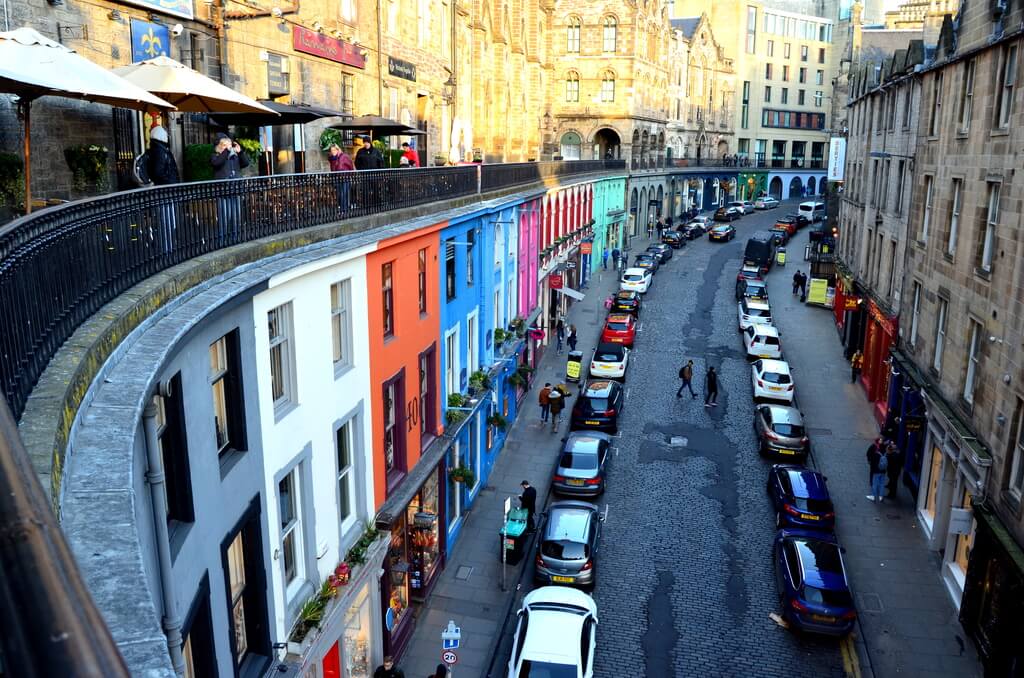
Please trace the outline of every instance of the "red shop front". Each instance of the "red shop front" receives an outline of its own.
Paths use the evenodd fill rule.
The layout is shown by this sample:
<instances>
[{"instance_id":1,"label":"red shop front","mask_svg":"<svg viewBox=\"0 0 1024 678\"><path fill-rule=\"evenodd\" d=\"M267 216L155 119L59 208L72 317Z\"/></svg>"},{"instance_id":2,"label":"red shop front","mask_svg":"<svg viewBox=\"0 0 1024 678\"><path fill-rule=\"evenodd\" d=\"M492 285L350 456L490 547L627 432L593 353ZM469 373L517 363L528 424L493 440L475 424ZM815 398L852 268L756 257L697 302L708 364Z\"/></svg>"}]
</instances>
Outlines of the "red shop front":
<instances>
[{"instance_id":1,"label":"red shop front","mask_svg":"<svg viewBox=\"0 0 1024 678\"><path fill-rule=\"evenodd\" d=\"M861 379L869 401L873 403L873 412L880 425L885 423L888 408L889 362L890 349L895 346L897 333L897 316L884 313L873 300L869 300L863 355L863 362Z\"/></svg>"}]
</instances>

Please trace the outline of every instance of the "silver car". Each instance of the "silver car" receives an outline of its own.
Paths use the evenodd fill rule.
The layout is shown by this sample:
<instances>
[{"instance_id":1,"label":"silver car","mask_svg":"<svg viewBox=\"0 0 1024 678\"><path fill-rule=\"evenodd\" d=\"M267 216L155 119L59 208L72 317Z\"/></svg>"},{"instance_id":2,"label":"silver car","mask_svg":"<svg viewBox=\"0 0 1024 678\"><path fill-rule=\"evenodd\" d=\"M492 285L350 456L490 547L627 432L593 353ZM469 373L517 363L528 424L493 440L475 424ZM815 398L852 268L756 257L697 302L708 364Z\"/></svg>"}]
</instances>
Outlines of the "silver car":
<instances>
[{"instance_id":1,"label":"silver car","mask_svg":"<svg viewBox=\"0 0 1024 678\"><path fill-rule=\"evenodd\" d=\"M754 428L759 440L759 451L763 455L789 460L801 460L807 457L810 447L810 443L801 413L798 409L789 406L770 404L766 404L755 407Z\"/></svg>"},{"instance_id":2,"label":"silver car","mask_svg":"<svg viewBox=\"0 0 1024 678\"><path fill-rule=\"evenodd\" d=\"M563 445L558 465L553 476L551 490L557 494L562 495L593 497L602 494L605 488L605 469L612 438L604 433L593 431L576 431L569 434Z\"/></svg>"},{"instance_id":3,"label":"silver car","mask_svg":"<svg viewBox=\"0 0 1024 678\"><path fill-rule=\"evenodd\" d=\"M601 518L597 505L577 500L564 500L552 503L549 507L535 562L535 582L539 584L559 584L593 589L596 582L596 570L595 557L599 539Z\"/></svg>"}]
</instances>

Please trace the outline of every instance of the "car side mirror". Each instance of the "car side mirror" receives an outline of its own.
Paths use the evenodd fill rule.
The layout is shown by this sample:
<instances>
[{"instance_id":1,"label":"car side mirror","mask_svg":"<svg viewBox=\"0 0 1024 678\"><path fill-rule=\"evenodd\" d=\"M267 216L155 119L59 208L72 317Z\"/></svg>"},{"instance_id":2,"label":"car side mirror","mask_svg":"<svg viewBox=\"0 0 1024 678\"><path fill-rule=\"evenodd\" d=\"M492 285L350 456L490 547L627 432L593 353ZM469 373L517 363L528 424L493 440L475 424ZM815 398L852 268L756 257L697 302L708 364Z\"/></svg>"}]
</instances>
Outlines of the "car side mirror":
<instances>
[{"instance_id":1,"label":"car side mirror","mask_svg":"<svg viewBox=\"0 0 1024 678\"><path fill-rule=\"evenodd\" d=\"M561 437L561 442L563 443L567 442L568 438L567 437L563 437L562 439Z\"/></svg>"},{"instance_id":2,"label":"car side mirror","mask_svg":"<svg viewBox=\"0 0 1024 678\"><path fill-rule=\"evenodd\" d=\"M605 522L606 518L607 517L603 514L599 514L598 517L598 522L602 523Z\"/></svg>"}]
</instances>

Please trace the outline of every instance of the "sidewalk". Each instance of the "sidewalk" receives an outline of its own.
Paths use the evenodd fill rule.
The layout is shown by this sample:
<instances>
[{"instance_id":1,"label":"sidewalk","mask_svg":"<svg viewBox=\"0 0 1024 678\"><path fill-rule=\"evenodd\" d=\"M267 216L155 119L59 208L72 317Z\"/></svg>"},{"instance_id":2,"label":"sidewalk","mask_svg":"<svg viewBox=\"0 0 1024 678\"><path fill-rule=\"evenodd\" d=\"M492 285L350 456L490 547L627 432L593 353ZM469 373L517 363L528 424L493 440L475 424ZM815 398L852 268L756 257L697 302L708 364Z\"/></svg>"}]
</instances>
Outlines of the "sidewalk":
<instances>
[{"instance_id":1,"label":"sidewalk","mask_svg":"<svg viewBox=\"0 0 1024 678\"><path fill-rule=\"evenodd\" d=\"M407 678L430 676L440 662L441 650L440 632L451 619L461 628L461 645L457 651L458 662L452 669L452 676L475 678L486 675L509 608L513 601L521 573L533 556L533 538L529 543L522 561L516 566L506 565L506 591L501 590L502 571L498 533L501 528L504 500L511 496L515 507L521 490L520 482L526 478L538 490L538 512L547 504L551 476L557 459L556 450L568 429L569 412L576 399L570 399L563 413L563 423L558 433L552 433L550 423L542 424L536 396L545 382L565 381L566 348L559 356L552 341L535 373L534 385L524 397L522 409L511 430L484 488L465 517L461 535L432 594L419 611L416 628L400 663ZM604 300L618 285L618 279L609 262L609 269L594 274L585 290L586 298L571 305L566 324L577 324L579 337L578 349L586 354L592 349L605 313ZM642 237L632 238L631 249L634 255L652 242ZM504 667L495 665L492 676L504 676ZM574 397L578 391L577 384L568 384ZM526 583L523 593L531 587Z\"/></svg>"},{"instance_id":2,"label":"sidewalk","mask_svg":"<svg viewBox=\"0 0 1024 678\"><path fill-rule=\"evenodd\" d=\"M982 675L974 648L959 624L955 610L939 575L940 556L928 550L916 517L915 500L901 484L898 498L876 505L865 498L870 493L865 451L879 432L862 386L851 384L849 367L843 356L831 311L801 304L791 294L791 276L798 269L808 271L802 255L807 236L807 228L790 243L790 252L802 253L768 275L771 304L786 355L796 377L798 403L803 412L814 447L813 464L827 475L837 517L837 535L845 550L844 558L859 613L859 622L854 637L862 676L944 676L966 678Z\"/></svg>"}]
</instances>

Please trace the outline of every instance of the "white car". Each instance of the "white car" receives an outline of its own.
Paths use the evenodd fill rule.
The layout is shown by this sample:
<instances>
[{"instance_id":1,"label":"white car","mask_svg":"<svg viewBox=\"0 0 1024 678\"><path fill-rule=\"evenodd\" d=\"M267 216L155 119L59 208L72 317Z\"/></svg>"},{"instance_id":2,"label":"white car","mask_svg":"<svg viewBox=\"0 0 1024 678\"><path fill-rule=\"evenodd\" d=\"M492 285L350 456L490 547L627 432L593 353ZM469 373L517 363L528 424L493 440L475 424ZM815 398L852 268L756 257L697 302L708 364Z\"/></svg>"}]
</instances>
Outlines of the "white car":
<instances>
[{"instance_id":1,"label":"white car","mask_svg":"<svg viewBox=\"0 0 1024 678\"><path fill-rule=\"evenodd\" d=\"M743 340L748 358L761 358L782 359L782 349L778 329L771 325L753 323L743 331Z\"/></svg>"},{"instance_id":2,"label":"white car","mask_svg":"<svg viewBox=\"0 0 1024 678\"><path fill-rule=\"evenodd\" d=\"M625 270L620 279L620 290L631 290L639 293L644 294L648 291L651 281L653 275L650 269L633 267Z\"/></svg>"},{"instance_id":3,"label":"white car","mask_svg":"<svg viewBox=\"0 0 1024 678\"><path fill-rule=\"evenodd\" d=\"M735 207L742 210L744 214L748 214L753 213L754 209L753 203L749 201L733 201L727 204L731 207Z\"/></svg>"},{"instance_id":4,"label":"white car","mask_svg":"<svg viewBox=\"0 0 1024 678\"><path fill-rule=\"evenodd\" d=\"M744 331L752 324L772 324L772 320L770 307L767 302L752 300L754 299L743 298L738 303L739 330Z\"/></svg>"},{"instance_id":5,"label":"white car","mask_svg":"<svg viewBox=\"0 0 1024 678\"><path fill-rule=\"evenodd\" d=\"M589 369L591 377L625 381L625 375L629 359L630 349L622 344L605 342L598 345L594 351Z\"/></svg>"},{"instance_id":6,"label":"white car","mask_svg":"<svg viewBox=\"0 0 1024 678\"><path fill-rule=\"evenodd\" d=\"M582 591L562 586L543 586L526 595L520 610L507 674L508 678L592 678L597 628L597 606L591 597Z\"/></svg>"},{"instance_id":7,"label":"white car","mask_svg":"<svg viewBox=\"0 0 1024 678\"><path fill-rule=\"evenodd\" d=\"M766 359L760 359L751 364L752 376L753 395L755 402L762 400L774 400L792 403L795 389L788 363L780 360Z\"/></svg>"},{"instance_id":8,"label":"white car","mask_svg":"<svg viewBox=\"0 0 1024 678\"><path fill-rule=\"evenodd\" d=\"M687 223L695 223L700 224L704 227L705 231L709 230L713 225L713 219L708 216L703 215L699 216L696 216Z\"/></svg>"},{"instance_id":9,"label":"white car","mask_svg":"<svg viewBox=\"0 0 1024 678\"><path fill-rule=\"evenodd\" d=\"M762 210L775 208L779 206L779 201L773 197L769 196L765 196L756 200L754 204L755 209Z\"/></svg>"}]
</instances>

